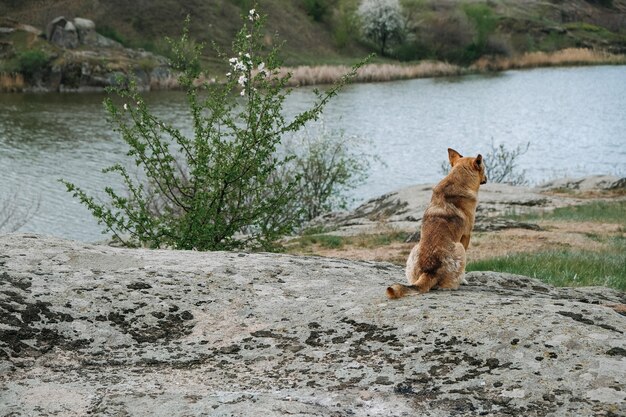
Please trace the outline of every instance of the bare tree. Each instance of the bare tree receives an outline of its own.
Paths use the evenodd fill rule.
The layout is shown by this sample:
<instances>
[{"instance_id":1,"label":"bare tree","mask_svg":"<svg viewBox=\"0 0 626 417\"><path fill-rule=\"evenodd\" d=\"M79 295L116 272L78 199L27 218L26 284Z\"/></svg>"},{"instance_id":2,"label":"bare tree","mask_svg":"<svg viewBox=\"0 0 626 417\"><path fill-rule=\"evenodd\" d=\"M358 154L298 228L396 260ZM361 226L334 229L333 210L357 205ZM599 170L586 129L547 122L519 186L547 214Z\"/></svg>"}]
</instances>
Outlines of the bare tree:
<instances>
[{"instance_id":1,"label":"bare tree","mask_svg":"<svg viewBox=\"0 0 626 417\"><path fill-rule=\"evenodd\" d=\"M527 152L530 146L530 142L516 146L514 149L510 150L502 143L496 145L492 139L489 151L484 153L485 168L487 177L489 182L498 183L503 183L513 185L525 185L529 183L526 177L526 170L520 170L518 166L519 157ZM445 175L450 171L449 162L445 161L441 165L441 172Z\"/></svg>"},{"instance_id":2,"label":"bare tree","mask_svg":"<svg viewBox=\"0 0 626 417\"><path fill-rule=\"evenodd\" d=\"M9 197L0 201L0 233L8 233L16 231L29 222L39 209L40 205L40 199L31 204L25 205L20 205L17 191L8 193Z\"/></svg>"}]
</instances>

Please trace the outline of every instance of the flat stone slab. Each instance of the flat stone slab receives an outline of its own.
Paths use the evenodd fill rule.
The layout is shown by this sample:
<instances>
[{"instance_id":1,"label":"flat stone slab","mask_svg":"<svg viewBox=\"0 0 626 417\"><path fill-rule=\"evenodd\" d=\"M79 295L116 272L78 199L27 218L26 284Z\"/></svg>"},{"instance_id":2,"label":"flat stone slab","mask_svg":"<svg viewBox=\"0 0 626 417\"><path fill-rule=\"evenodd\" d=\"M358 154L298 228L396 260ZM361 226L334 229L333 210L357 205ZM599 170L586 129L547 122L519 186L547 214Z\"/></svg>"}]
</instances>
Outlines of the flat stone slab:
<instances>
[{"instance_id":1,"label":"flat stone slab","mask_svg":"<svg viewBox=\"0 0 626 417\"><path fill-rule=\"evenodd\" d=\"M485 231L502 229L503 219L495 219L503 215L546 211L565 206L585 203L589 201L577 195L578 192L600 192L626 190L626 179L612 176L599 175L574 179L568 178L552 181L536 187L514 186L505 184L491 183L481 186L478 196L478 202L475 230ZM354 210L347 212L335 212L320 217L312 221L310 226L323 226L330 230L330 234L344 236L375 233L380 232L381 225L403 231L411 232L420 231L422 216L430 201L434 184L419 184L403 188L366 201ZM554 194L555 191L563 192L569 190L571 194ZM506 227L517 227L513 224L510 224Z\"/></svg>"},{"instance_id":2,"label":"flat stone slab","mask_svg":"<svg viewBox=\"0 0 626 417\"><path fill-rule=\"evenodd\" d=\"M626 414L626 318L623 314L626 293L604 288L555 288L526 277L486 272L468 273L469 284L454 292L437 291L392 302L385 299L385 286L405 279L402 269L391 264L259 253L195 252L112 248L26 234L0 235L0 407L3 415L262 416L478 416L613 416Z\"/></svg>"}]
</instances>

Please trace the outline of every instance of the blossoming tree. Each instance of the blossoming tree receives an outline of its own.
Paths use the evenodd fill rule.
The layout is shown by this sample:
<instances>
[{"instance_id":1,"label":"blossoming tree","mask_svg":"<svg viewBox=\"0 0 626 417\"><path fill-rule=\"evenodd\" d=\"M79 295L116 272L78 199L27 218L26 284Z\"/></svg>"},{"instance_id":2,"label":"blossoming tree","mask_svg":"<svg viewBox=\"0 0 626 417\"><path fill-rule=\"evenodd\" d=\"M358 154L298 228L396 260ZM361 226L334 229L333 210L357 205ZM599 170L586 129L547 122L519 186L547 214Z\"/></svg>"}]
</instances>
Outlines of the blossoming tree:
<instances>
[{"instance_id":1,"label":"blossoming tree","mask_svg":"<svg viewBox=\"0 0 626 417\"><path fill-rule=\"evenodd\" d=\"M398 0L363 0L358 8L357 13L361 20L362 26L362 30L364 37L379 45L380 49L380 54L384 56L388 45L394 41L399 41L403 38L405 30L405 21L403 15L402 8Z\"/></svg>"}]
</instances>

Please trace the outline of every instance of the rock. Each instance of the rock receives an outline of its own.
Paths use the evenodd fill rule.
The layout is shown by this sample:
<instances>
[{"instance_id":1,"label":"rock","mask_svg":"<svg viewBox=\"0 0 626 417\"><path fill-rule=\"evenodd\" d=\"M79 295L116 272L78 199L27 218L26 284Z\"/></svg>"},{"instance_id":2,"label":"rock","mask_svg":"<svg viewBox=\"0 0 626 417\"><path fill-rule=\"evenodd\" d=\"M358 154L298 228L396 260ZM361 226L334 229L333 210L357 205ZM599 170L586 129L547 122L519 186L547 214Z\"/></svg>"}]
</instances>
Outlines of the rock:
<instances>
[{"instance_id":1,"label":"rock","mask_svg":"<svg viewBox=\"0 0 626 417\"><path fill-rule=\"evenodd\" d=\"M537 187L541 190L551 191L566 190L572 190L585 192L594 191L626 190L626 178L622 178L608 175L597 175L579 178L563 178L547 182Z\"/></svg>"},{"instance_id":2,"label":"rock","mask_svg":"<svg viewBox=\"0 0 626 417\"><path fill-rule=\"evenodd\" d=\"M78 37L80 43L86 45L96 45L97 43L98 35L95 30L95 23L91 20L83 18L77 17L73 21L75 27L77 31Z\"/></svg>"},{"instance_id":3,"label":"rock","mask_svg":"<svg viewBox=\"0 0 626 417\"><path fill-rule=\"evenodd\" d=\"M403 280L403 270L391 264L269 254L133 250L99 246L25 234L0 236L0 384L3 414L12 415L209 415L216 416L278 415L493 416L518 415L530 416L619 415L626 413L626 337L626 317L613 310L626 303L625 293L605 288L555 288L526 277L485 272L468 273L469 284L454 292L436 291L390 303L383 294L387 284Z\"/></svg>"},{"instance_id":4,"label":"rock","mask_svg":"<svg viewBox=\"0 0 626 417\"><path fill-rule=\"evenodd\" d=\"M71 49L76 48L79 44L79 39L77 30L73 23L64 17L61 16L54 19L47 25L46 36L49 41L63 48L67 48Z\"/></svg>"},{"instance_id":5,"label":"rock","mask_svg":"<svg viewBox=\"0 0 626 417\"><path fill-rule=\"evenodd\" d=\"M475 230L484 231L500 230L510 228L523 228L533 230L540 230L539 226L529 223L517 222L502 217L509 214L520 214L545 211L560 207L589 202L573 193L566 195L556 195L551 192L565 187L585 191L599 191L626 189L626 178L606 176L593 176L574 180L566 179L553 181L536 188L493 183L482 186L479 192L476 225ZM347 236L377 232L382 224L396 230L414 233L421 227L421 218L430 201L433 185L421 184L404 188L367 201L352 211L328 214L314 220L309 226L326 228L334 235ZM415 241L418 235L409 237L408 241Z\"/></svg>"}]
</instances>

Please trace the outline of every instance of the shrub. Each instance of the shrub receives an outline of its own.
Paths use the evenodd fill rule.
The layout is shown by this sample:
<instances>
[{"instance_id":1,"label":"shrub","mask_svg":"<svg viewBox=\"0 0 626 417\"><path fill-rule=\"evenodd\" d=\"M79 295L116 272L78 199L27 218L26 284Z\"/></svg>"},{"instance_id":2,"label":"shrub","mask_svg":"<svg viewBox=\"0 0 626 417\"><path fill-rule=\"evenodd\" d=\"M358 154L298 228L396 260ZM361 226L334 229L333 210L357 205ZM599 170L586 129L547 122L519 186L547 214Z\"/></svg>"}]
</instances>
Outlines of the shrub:
<instances>
[{"instance_id":1,"label":"shrub","mask_svg":"<svg viewBox=\"0 0 626 417\"><path fill-rule=\"evenodd\" d=\"M332 18L333 36L336 45L340 48L344 48L349 45L352 41L356 40L355 34L358 33L359 28L357 19L353 10L349 4L340 3L335 10Z\"/></svg>"},{"instance_id":2,"label":"shrub","mask_svg":"<svg viewBox=\"0 0 626 417\"><path fill-rule=\"evenodd\" d=\"M486 49L489 38L496 28L497 22L497 18L491 8L485 4L475 3L467 4L463 5L463 10L469 19L473 24L475 31L472 44L469 45L466 51L465 61L468 62L474 61L487 52Z\"/></svg>"},{"instance_id":3,"label":"shrub","mask_svg":"<svg viewBox=\"0 0 626 417\"><path fill-rule=\"evenodd\" d=\"M308 15L314 19L312 20L319 22L323 21L328 12L329 7L328 0L302 0L303 7Z\"/></svg>"},{"instance_id":4,"label":"shrub","mask_svg":"<svg viewBox=\"0 0 626 417\"><path fill-rule=\"evenodd\" d=\"M124 104L120 106L110 98L106 99L105 105L116 128L130 148L128 153L140 170L140 179L132 179L125 165L117 164L103 171L119 173L128 192L126 196L108 186L105 191L110 201L102 204L71 183L63 181L69 191L83 203L102 224L124 244L204 250L227 250L245 247L272 249L277 238L291 231L300 217L289 203L296 199L298 177L286 182L276 180L292 158L277 156L277 147L285 134L298 131L308 122L319 117L325 105L356 72L358 65L338 83L323 93L317 92L317 99L311 108L287 121L283 115L282 106L289 92L284 88L290 77L276 75L280 64L277 46L263 55L264 20L252 9L233 42L234 57L221 56L231 68L224 83L210 84L197 82L201 74L199 63L202 46L191 42L188 37L188 19L181 40L171 43L175 58L171 65L180 72L179 83L186 90L194 136L188 139L181 131L151 114L144 100L134 87L115 90Z\"/></svg>"},{"instance_id":5,"label":"shrub","mask_svg":"<svg viewBox=\"0 0 626 417\"><path fill-rule=\"evenodd\" d=\"M528 183L525 170L520 171L517 165L519 157L528 151L530 145L530 141L524 145L519 145L510 151L502 142L496 146L492 140L490 148L486 153L483 153L485 164L485 169L488 181L496 183L504 183L512 185L524 185ZM450 171L449 162L445 161L441 165L441 172L445 175Z\"/></svg>"},{"instance_id":6,"label":"shrub","mask_svg":"<svg viewBox=\"0 0 626 417\"><path fill-rule=\"evenodd\" d=\"M27 50L19 54L17 58L18 64L18 71L23 74L27 78L31 79L46 69L50 61L50 57L43 51L34 49L35 50Z\"/></svg>"},{"instance_id":7,"label":"shrub","mask_svg":"<svg viewBox=\"0 0 626 417\"><path fill-rule=\"evenodd\" d=\"M8 191L6 194L6 198L0 199L0 233L9 233L17 231L31 220L38 211L40 206L40 198L33 202L24 201L20 201L19 195L17 191Z\"/></svg>"},{"instance_id":8,"label":"shrub","mask_svg":"<svg viewBox=\"0 0 626 417\"><path fill-rule=\"evenodd\" d=\"M315 132L309 129L302 130L285 142L285 153L294 157L287 165L281 180L285 183L295 179L297 192L296 199L292 202L295 212L301 212L301 223L311 220L327 212L347 208L350 200L346 194L365 180L370 164L374 157L363 152L361 148L364 143L362 139L355 137L346 137L344 131L329 131L322 122Z\"/></svg>"},{"instance_id":9,"label":"shrub","mask_svg":"<svg viewBox=\"0 0 626 417\"><path fill-rule=\"evenodd\" d=\"M128 46L128 42L122 35L118 33L116 29L106 25L104 26L99 26L95 29L99 34L105 37L113 40L121 44L121 45Z\"/></svg>"}]
</instances>

